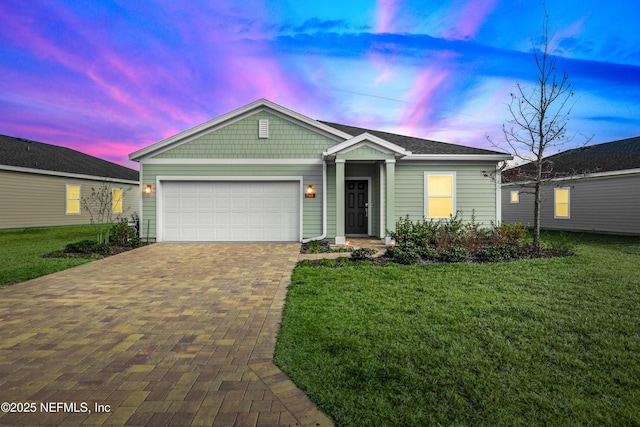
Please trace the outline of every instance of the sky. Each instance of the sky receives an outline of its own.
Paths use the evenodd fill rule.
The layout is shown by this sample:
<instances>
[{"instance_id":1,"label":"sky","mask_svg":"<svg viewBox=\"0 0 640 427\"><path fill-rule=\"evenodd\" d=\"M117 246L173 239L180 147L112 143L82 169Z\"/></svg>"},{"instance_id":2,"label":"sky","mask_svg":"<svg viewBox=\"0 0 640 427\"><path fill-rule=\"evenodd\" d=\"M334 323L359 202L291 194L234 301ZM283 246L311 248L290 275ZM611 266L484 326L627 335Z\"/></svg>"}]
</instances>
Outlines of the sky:
<instances>
[{"instance_id":1,"label":"sky","mask_svg":"<svg viewBox=\"0 0 640 427\"><path fill-rule=\"evenodd\" d=\"M0 0L0 134L60 145L136 169L138 164L127 159L130 153L263 97L311 118L464 145L498 150L486 137L506 150L501 127L509 118L507 104L518 83L530 91L537 75L531 46L541 38L544 13L543 2L528 0L355 0L345 1L211 0L87 1L65 0ZM546 0L552 52L557 58L558 74L567 73L575 94L567 131L576 137L560 150L583 144L587 136L591 145L640 135L640 33L637 26L640 3L626 0Z\"/></svg>"}]
</instances>

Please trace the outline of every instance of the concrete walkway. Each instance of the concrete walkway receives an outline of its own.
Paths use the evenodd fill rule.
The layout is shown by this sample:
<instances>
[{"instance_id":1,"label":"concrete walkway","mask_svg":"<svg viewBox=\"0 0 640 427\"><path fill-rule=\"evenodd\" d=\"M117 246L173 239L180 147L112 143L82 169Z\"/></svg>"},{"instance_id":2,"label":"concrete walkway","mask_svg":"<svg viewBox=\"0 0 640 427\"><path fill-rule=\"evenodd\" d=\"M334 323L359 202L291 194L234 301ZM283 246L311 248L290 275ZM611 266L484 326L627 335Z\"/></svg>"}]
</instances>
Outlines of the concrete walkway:
<instances>
[{"instance_id":1,"label":"concrete walkway","mask_svg":"<svg viewBox=\"0 0 640 427\"><path fill-rule=\"evenodd\" d=\"M332 424L271 361L291 271L298 257L299 244L262 244L155 244L20 284L0 289L0 402L14 402L13 412L0 411L0 425L128 425L263 426L296 425L328 426Z\"/></svg>"}]
</instances>

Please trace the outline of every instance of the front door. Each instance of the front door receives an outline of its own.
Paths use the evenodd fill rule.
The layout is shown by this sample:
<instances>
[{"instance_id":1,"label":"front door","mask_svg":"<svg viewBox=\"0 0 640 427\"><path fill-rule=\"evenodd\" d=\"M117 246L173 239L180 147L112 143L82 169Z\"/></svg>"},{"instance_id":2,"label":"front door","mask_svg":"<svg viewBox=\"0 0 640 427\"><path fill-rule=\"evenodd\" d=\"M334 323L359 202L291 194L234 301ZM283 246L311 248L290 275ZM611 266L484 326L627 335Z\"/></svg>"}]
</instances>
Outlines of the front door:
<instances>
[{"instance_id":1,"label":"front door","mask_svg":"<svg viewBox=\"0 0 640 427\"><path fill-rule=\"evenodd\" d=\"M350 180L346 181L345 202L345 209L346 213L345 224L345 234L368 234L368 181L362 180Z\"/></svg>"}]
</instances>

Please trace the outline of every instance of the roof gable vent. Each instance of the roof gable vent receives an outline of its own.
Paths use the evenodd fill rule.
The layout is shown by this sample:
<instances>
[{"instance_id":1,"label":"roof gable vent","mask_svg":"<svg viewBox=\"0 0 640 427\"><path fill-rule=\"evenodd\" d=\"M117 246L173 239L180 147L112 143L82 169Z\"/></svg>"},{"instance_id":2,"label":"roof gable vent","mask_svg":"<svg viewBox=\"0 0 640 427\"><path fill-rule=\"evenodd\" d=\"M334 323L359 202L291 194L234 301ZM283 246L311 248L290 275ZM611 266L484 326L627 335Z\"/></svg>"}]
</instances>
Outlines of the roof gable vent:
<instances>
[{"instance_id":1,"label":"roof gable vent","mask_svg":"<svg viewBox=\"0 0 640 427\"><path fill-rule=\"evenodd\" d=\"M258 128L259 138L269 138L269 120L265 119L261 120L259 120L259 124Z\"/></svg>"}]
</instances>

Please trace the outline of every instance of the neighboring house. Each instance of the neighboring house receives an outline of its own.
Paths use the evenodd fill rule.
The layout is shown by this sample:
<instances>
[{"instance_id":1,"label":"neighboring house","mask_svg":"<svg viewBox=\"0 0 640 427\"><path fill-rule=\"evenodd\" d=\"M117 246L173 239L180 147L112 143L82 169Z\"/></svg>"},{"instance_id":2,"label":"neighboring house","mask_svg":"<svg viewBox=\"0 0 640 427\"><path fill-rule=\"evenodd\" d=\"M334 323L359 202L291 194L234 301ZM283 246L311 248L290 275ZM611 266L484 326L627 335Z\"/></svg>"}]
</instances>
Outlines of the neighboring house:
<instances>
[{"instance_id":1,"label":"neighboring house","mask_svg":"<svg viewBox=\"0 0 640 427\"><path fill-rule=\"evenodd\" d=\"M80 208L80 199L91 194L91 190L105 184L111 187L114 213L127 217L139 210L140 191L137 171L67 148L9 136L0 135L0 229L85 224L90 223L90 216Z\"/></svg>"},{"instance_id":2,"label":"neighboring house","mask_svg":"<svg viewBox=\"0 0 640 427\"><path fill-rule=\"evenodd\" d=\"M131 154L129 159L140 162L141 184L150 194L143 194L142 211L142 233L160 241L303 241L326 238L344 245L347 236L368 236L387 237L386 229L394 229L398 218L407 215L416 220L424 218L446 219L458 211L467 219L474 214L477 221L487 225L500 219L500 186L485 174L496 170L498 162L511 158L508 154L314 120L263 99L168 138Z\"/></svg>"},{"instance_id":3,"label":"neighboring house","mask_svg":"<svg viewBox=\"0 0 640 427\"><path fill-rule=\"evenodd\" d=\"M543 167L545 182L543 186L541 210L541 228L559 230L640 235L640 137L626 139L568 150L544 159ZM520 222L528 226L533 226L534 197L531 186L526 184L526 172L533 168L530 163L504 171L502 175L502 218L504 222Z\"/></svg>"}]
</instances>

